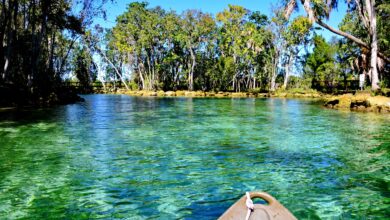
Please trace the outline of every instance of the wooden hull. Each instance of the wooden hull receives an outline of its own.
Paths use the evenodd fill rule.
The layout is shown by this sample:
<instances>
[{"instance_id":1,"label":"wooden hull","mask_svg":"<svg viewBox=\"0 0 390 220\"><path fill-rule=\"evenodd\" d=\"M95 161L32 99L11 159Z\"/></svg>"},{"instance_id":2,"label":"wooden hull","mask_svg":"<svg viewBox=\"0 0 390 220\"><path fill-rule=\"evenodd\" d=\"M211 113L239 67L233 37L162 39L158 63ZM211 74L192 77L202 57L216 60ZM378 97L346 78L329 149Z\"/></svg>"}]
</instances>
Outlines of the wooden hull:
<instances>
[{"instance_id":1,"label":"wooden hull","mask_svg":"<svg viewBox=\"0 0 390 220\"><path fill-rule=\"evenodd\" d=\"M265 200L268 204L265 205L261 204L254 204L254 209L251 213L249 219L252 220L266 220L270 219L277 220L296 220L293 214L288 210L274 198L270 195L266 193L262 192L252 192L248 194L250 195L251 199L258 198ZM219 219L222 220L245 220L248 213L248 209L246 205L246 201L247 197L243 195L243 197L230 207Z\"/></svg>"}]
</instances>

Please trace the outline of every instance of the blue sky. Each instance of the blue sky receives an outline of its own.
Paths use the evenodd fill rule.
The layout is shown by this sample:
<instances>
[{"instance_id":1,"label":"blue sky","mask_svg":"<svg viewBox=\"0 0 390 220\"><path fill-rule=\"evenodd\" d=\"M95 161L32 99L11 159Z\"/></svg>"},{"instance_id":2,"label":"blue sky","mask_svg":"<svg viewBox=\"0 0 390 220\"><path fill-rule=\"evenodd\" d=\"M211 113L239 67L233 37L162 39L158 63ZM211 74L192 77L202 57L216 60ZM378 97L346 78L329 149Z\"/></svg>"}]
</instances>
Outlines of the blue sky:
<instances>
[{"instance_id":1,"label":"blue sky","mask_svg":"<svg viewBox=\"0 0 390 220\"><path fill-rule=\"evenodd\" d=\"M208 12L214 14L214 15L219 12L226 8L227 8L228 4L240 5L252 11L260 11L270 17L272 5L278 2L274 0L147 0L150 7L160 6L167 10L173 10L179 13L187 9L199 9L204 12ZM117 16L125 12L128 4L134 1L124 0L116 0L115 3L110 3L106 4L105 8L107 12L107 20L97 19L99 20L95 21L104 27L109 28L115 25L115 21ZM331 15L331 19L327 23L336 28L344 16L346 9L346 5L343 3L339 5L338 10L333 11ZM324 31L316 33L321 33L326 39L330 39L334 35L328 31ZM298 13L295 13L295 15L300 14L304 14L304 10L301 8Z\"/></svg>"}]
</instances>

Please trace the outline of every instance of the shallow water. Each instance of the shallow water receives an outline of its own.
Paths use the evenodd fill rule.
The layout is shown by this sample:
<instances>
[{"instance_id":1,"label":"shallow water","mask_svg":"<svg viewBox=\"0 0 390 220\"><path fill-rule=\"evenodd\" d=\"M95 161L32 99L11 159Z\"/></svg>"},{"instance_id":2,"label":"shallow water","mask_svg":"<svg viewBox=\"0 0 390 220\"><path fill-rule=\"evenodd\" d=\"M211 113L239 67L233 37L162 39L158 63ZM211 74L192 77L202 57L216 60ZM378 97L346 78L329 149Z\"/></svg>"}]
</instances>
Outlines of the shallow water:
<instances>
[{"instance_id":1,"label":"shallow water","mask_svg":"<svg viewBox=\"0 0 390 220\"><path fill-rule=\"evenodd\" d=\"M276 99L202 99L180 98L148 98L113 95L85 95L86 102L48 109L1 113L0 118L0 219L26 218L31 219L63 218L72 219L92 218L159 219L215 219L247 191L260 190L267 191L275 197L300 219L385 219L390 217L390 116L386 115L343 112L325 109L311 101Z\"/></svg>"}]
</instances>

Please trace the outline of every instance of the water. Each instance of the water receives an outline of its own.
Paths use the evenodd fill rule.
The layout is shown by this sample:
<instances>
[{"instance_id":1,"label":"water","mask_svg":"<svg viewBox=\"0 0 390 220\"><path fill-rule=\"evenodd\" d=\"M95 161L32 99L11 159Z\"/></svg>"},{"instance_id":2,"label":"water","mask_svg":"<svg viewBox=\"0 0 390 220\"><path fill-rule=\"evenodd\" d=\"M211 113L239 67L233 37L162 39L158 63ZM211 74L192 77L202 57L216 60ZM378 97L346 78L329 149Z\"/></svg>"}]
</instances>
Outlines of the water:
<instances>
[{"instance_id":1,"label":"water","mask_svg":"<svg viewBox=\"0 0 390 220\"><path fill-rule=\"evenodd\" d=\"M276 99L202 99L180 98L149 98L107 95L85 96L87 102L47 109L0 114L0 219L41 219L56 218L79 219L95 218L126 219L215 219L247 191L259 190L268 191L300 219L385 219L390 217L390 116L386 115L343 112L325 109L311 101Z\"/></svg>"}]
</instances>

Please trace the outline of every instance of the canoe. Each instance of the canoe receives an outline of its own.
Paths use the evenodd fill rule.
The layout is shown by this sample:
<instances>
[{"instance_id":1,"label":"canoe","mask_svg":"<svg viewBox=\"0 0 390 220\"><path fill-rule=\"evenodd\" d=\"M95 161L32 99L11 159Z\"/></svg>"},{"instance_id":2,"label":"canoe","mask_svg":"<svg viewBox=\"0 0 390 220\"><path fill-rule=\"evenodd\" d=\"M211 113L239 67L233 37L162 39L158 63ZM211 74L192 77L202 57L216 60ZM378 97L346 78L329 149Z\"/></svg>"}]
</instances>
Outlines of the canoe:
<instances>
[{"instance_id":1,"label":"canoe","mask_svg":"<svg viewBox=\"0 0 390 220\"><path fill-rule=\"evenodd\" d=\"M267 220L271 219L276 220L296 220L295 216L272 196L264 192L250 192L241 198L234 204L221 216L220 216L219 220L243 220L247 219L252 220ZM254 198L259 198L264 200L268 204L253 204L252 199L256 199ZM251 197L248 201L247 197Z\"/></svg>"}]
</instances>

